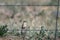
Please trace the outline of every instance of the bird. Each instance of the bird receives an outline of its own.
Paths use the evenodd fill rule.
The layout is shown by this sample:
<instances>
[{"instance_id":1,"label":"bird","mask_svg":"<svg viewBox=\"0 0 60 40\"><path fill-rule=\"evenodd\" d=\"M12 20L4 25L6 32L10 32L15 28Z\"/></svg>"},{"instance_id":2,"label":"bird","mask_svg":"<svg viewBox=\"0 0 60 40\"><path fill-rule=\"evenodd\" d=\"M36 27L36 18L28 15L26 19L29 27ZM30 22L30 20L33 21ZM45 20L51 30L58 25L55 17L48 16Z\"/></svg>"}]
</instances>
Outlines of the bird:
<instances>
[{"instance_id":1,"label":"bird","mask_svg":"<svg viewBox=\"0 0 60 40\"><path fill-rule=\"evenodd\" d=\"M23 40L25 40L25 38L27 31L27 22L25 21L23 21L21 29L21 33Z\"/></svg>"}]
</instances>

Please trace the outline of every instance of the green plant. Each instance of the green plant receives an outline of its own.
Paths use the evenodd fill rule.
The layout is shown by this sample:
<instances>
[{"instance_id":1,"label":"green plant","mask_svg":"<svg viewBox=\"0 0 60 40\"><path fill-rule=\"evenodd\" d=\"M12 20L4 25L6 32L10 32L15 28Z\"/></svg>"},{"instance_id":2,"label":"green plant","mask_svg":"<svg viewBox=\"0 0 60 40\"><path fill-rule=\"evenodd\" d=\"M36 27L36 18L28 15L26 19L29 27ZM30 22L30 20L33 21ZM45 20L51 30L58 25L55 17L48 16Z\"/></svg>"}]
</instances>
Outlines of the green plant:
<instances>
[{"instance_id":1,"label":"green plant","mask_svg":"<svg viewBox=\"0 0 60 40\"><path fill-rule=\"evenodd\" d=\"M6 34L8 30L7 28L7 25L2 25L4 26L0 26L0 37L4 36L5 32Z\"/></svg>"},{"instance_id":2,"label":"green plant","mask_svg":"<svg viewBox=\"0 0 60 40\"><path fill-rule=\"evenodd\" d=\"M44 26L41 26L41 29L38 35L38 40L42 40L42 39L45 35L45 33Z\"/></svg>"},{"instance_id":3,"label":"green plant","mask_svg":"<svg viewBox=\"0 0 60 40\"><path fill-rule=\"evenodd\" d=\"M45 29L44 29L44 26L41 27L41 30L39 31L39 33L36 32L34 32L31 34L32 36L29 38L30 40L34 40L35 39L35 40L42 40L43 37L47 35L45 34ZM33 35L32 34L33 34Z\"/></svg>"},{"instance_id":4,"label":"green plant","mask_svg":"<svg viewBox=\"0 0 60 40\"><path fill-rule=\"evenodd\" d=\"M53 33L45 29L44 26L41 26L41 30L39 31L39 33L36 32L35 33L34 32L31 34L32 36L29 38L29 40L44 40L45 38L46 40L51 40L50 36ZM47 34L46 34L47 33ZM32 34L33 34L33 35Z\"/></svg>"}]
</instances>

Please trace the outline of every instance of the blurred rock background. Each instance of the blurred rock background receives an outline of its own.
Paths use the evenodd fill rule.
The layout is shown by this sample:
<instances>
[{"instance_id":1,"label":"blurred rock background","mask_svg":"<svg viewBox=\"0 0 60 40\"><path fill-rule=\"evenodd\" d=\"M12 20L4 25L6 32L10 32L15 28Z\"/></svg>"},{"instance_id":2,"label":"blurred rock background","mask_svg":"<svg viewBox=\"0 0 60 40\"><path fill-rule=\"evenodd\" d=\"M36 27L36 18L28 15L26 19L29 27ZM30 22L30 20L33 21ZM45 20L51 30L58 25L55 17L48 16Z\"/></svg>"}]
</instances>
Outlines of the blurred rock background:
<instances>
[{"instance_id":1,"label":"blurred rock background","mask_svg":"<svg viewBox=\"0 0 60 40\"><path fill-rule=\"evenodd\" d=\"M53 6L0 6L0 24L8 24L8 26L12 29L14 27L20 29L18 28L22 26L22 22L25 21L26 21L28 26L31 27L36 27L37 29L42 26L44 26L48 29L55 29L56 24L55 26L56 23L56 19L57 7Z\"/></svg>"},{"instance_id":2,"label":"blurred rock background","mask_svg":"<svg viewBox=\"0 0 60 40\"><path fill-rule=\"evenodd\" d=\"M57 6L56 5L58 5L58 0L0 0L0 25L4 25L7 24L8 25L8 32L7 32L7 35L9 35L9 36L6 37L6 40L12 39L13 40L12 38L14 38L14 40L15 40L15 37L14 36L16 36L17 34L18 38L16 37L16 40L18 39L18 40L22 39L18 37L21 36L20 32L21 33L20 29L21 30L22 24L23 24L23 21L26 21L27 24L27 27L26 27L28 30L39 30L39 31L29 31L29 32L27 32L27 35L32 36L32 35L35 35L34 37L37 36L35 35L36 32L39 33L40 30L41 29L41 26L44 26L45 29L47 29L47 30L51 30L50 33L52 30L55 30L55 27L56 27L56 14L57 14ZM58 15L58 30L60 30L60 7L59 7L59 15ZM32 6L32 5L46 5L46 6ZM26 5L31 5L31 6L26 6ZM45 32L48 35L48 32ZM48 5L52 5L52 6L48 6ZM9 31L11 35L9 35ZM3 38L3 40L5 39L5 37ZM53 36L52 37L54 36L54 33L53 33ZM1 37L0 40L2 40ZM60 3L59 3L60 6ZM31 39L34 40L34 39ZM13 35L15 35L13 36ZM60 1L59 1L60 2ZM55 5L55 6L54 5ZM53 31L54 32L54 31ZM59 35L60 35L60 34ZM8 38L7 38L8 37Z\"/></svg>"}]
</instances>

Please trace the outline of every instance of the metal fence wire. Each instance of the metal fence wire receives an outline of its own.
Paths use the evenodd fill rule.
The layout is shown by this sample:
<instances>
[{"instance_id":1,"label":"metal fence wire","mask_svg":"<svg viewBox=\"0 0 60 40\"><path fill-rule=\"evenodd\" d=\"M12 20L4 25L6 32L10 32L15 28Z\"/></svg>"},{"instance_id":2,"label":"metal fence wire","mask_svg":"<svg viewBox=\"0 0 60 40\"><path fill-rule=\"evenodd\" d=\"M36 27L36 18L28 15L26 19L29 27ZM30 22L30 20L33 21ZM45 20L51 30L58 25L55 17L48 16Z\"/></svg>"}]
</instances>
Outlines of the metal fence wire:
<instances>
[{"instance_id":1,"label":"metal fence wire","mask_svg":"<svg viewBox=\"0 0 60 40\"><path fill-rule=\"evenodd\" d=\"M56 19L56 23L55 32L55 36L54 40L57 40L56 37L57 37L57 33L58 27L57 28L58 24L57 20L58 22L58 18L59 8L59 0L58 1L57 12Z\"/></svg>"}]
</instances>

